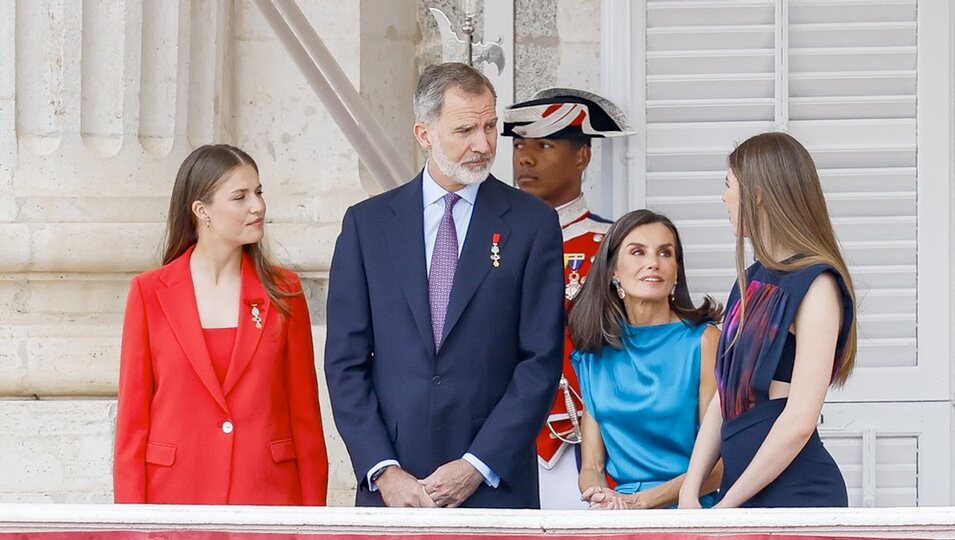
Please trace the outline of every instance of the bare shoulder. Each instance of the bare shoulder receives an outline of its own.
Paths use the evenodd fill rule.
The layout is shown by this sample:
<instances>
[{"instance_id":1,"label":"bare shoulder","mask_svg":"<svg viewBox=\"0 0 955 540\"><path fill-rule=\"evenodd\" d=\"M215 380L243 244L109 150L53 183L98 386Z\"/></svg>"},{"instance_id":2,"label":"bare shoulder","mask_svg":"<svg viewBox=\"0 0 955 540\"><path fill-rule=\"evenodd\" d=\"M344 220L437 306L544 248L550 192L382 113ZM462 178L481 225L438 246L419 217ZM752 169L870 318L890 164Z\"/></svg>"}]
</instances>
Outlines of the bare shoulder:
<instances>
[{"instance_id":1,"label":"bare shoulder","mask_svg":"<svg viewBox=\"0 0 955 540\"><path fill-rule=\"evenodd\" d=\"M705 347L710 347L715 349L718 345L721 333L719 329L715 325L707 324L707 327L701 337L701 345Z\"/></svg>"},{"instance_id":2,"label":"bare shoulder","mask_svg":"<svg viewBox=\"0 0 955 540\"><path fill-rule=\"evenodd\" d=\"M714 365L721 333L717 327L711 324L707 324L707 328L704 331L700 339L700 361L702 366L709 372Z\"/></svg>"},{"instance_id":3,"label":"bare shoulder","mask_svg":"<svg viewBox=\"0 0 955 540\"><path fill-rule=\"evenodd\" d=\"M801 307L805 306L826 305L838 303L841 294L840 287L835 275L830 271L824 271L814 278L807 291Z\"/></svg>"},{"instance_id":4,"label":"bare shoulder","mask_svg":"<svg viewBox=\"0 0 955 540\"><path fill-rule=\"evenodd\" d=\"M793 328L798 336L800 326L808 325L812 327L825 326L837 326L842 313L841 306L841 294L840 287L835 275L826 270L814 278L800 304L793 324Z\"/></svg>"}]
</instances>

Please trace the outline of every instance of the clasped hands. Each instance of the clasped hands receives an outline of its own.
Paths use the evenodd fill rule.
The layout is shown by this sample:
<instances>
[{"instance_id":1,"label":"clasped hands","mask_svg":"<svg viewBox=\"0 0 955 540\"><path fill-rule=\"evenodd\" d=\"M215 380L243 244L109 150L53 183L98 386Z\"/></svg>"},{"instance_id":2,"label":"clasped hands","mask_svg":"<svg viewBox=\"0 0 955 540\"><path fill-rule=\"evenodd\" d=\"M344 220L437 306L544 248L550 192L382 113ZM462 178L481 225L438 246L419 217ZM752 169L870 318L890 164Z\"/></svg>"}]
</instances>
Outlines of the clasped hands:
<instances>
[{"instance_id":1,"label":"clasped hands","mask_svg":"<svg viewBox=\"0 0 955 540\"><path fill-rule=\"evenodd\" d=\"M440 466L429 476L420 480L397 466L390 466L376 479L376 484L382 495L385 505L389 507L458 507L469 498L484 480L482 475L469 463L463 459L458 459Z\"/></svg>"},{"instance_id":2,"label":"clasped hands","mask_svg":"<svg viewBox=\"0 0 955 540\"><path fill-rule=\"evenodd\" d=\"M622 494L608 487L592 486L584 491L581 495L581 501L589 503L589 509L642 509L649 508L648 502L641 497L639 492L631 495Z\"/></svg>"}]
</instances>

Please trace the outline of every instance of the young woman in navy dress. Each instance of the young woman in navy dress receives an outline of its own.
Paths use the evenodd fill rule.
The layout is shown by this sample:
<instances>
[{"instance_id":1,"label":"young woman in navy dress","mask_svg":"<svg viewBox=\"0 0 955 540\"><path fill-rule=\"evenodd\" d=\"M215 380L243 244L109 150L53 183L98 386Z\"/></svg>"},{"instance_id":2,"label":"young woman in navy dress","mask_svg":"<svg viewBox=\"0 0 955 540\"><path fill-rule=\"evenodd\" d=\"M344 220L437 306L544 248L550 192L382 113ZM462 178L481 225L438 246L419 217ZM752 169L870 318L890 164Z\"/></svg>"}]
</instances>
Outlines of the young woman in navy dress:
<instances>
[{"instance_id":1,"label":"young woman in navy dress","mask_svg":"<svg viewBox=\"0 0 955 540\"><path fill-rule=\"evenodd\" d=\"M680 508L698 508L698 488L721 456L724 468L718 507L770 507L847 506L846 486L838 468L820 440L815 427L829 386L843 384L852 370L856 352L855 293L831 225L815 165L807 150L791 136L781 133L763 133L740 144L729 157L724 197L737 242L736 253L738 280L729 297L716 362L717 393L709 405L695 445L680 497ZM751 239L757 262L743 270L744 237Z\"/></svg>"}]
</instances>

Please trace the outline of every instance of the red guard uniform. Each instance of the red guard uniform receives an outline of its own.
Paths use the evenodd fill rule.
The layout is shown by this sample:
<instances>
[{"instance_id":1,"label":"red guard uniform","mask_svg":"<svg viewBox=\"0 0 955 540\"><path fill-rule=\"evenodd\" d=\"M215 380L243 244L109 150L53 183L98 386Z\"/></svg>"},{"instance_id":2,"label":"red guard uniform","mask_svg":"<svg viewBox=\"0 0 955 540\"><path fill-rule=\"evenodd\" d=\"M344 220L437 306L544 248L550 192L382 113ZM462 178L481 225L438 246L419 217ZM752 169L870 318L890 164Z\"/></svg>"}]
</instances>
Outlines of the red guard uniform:
<instances>
[{"instance_id":1,"label":"red guard uniform","mask_svg":"<svg viewBox=\"0 0 955 540\"><path fill-rule=\"evenodd\" d=\"M563 243L565 274L565 308L569 310L573 299L578 293L591 267L592 261L611 222L590 213L583 195L573 201L557 209L563 234ZM555 431L565 438L573 439L573 427L566 403L565 393L558 387L548 420L537 439L537 448L540 467L549 470L553 468L566 450L573 445L562 441L554 435ZM562 374L569 384L571 397L579 417L583 407L579 397L579 384L575 373L570 363L570 354L574 347L570 340L569 331L565 331L564 357Z\"/></svg>"},{"instance_id":2,"label":"red guard uniform","mask_svg":"<svg viewBox=\"0 0 955 540\"><path fill-rule=\"evenodd\" d=\"M515 137L515 143L532 139L573 139L578 142L570 148L579 151L581 143L589 146L592 138L623 137L635 133L629 121L619 107L605 98L587 91L569 88L547 88L536 93L531 100L517 103L505 108L502 136ZM579 396L579 383L568 358L574 347L565 332L563 375L547 423L537 439L541 509L570 509L588 507L579 499L576 451L566 452L573 444L560 439L578 442L569 410L575 410L579 419L582 406ZM562 227L565 274L565 308L569 309L585 280L599 247L611 223L589 212L585 199L581 196L557 209ZM533 192L542 188L538 180L555 162L552 154L539 164L535 159L545 157L537 150L515 145L514 161L515 179L522 189ZM564 178L565 182L580 182L579 178ZM578 160L588 154L577 154ZM538 195L547 201L546 193Z\"/></svg>"}]
</instances>

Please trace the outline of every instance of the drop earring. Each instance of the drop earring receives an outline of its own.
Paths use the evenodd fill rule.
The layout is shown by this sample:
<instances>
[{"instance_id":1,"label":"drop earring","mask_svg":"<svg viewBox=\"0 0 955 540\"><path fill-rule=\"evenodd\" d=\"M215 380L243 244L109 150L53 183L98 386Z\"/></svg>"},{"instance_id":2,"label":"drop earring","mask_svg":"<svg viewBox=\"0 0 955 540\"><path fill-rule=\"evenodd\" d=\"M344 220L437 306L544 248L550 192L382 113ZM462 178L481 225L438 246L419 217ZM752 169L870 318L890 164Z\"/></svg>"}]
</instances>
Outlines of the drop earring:
<instances>
[{"instance_id":1,"label":"drop earring","mask_svg":"<svg viewBox=\"0 0 955 540\"><path fill-rule=\"evenodd\" d=\"M616 293L619 299L623 300L626 296L626 292L620 283L619 279L615 275L611 280L611 285L616 288Z\"/></svg>"},{"instance_id":2,"label":"drop earring","mask_svg":"<svg viewBox=\"0 0 955 540\"><path fill-rule=\"evenodd\" d=\"M208 216L204 218L205 226L207 229L211 228L211 220Z\"/></svg>"},{"instance_id":3,"label":"drop earring","mask_svg":"<svg viewBox=\"0 0 955 540\"><path fill-rule=\"evenodd\" d=\"M673 287L669 296L671 301L671 302L675 302L675 293L677 288L678 282L679 281L675 281Z\"/></svg>"}]
</instances>

